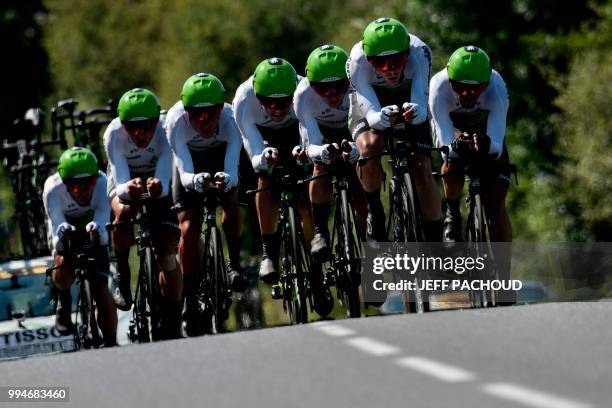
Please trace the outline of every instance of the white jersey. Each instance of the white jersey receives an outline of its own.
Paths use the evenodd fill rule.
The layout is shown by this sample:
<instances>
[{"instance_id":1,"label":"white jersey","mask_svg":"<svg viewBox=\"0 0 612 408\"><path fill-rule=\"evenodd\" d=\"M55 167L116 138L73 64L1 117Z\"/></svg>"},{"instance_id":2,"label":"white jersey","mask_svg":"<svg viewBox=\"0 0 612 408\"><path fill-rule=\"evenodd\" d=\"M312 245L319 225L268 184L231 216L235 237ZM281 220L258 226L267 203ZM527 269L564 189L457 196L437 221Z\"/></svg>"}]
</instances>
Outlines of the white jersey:
<instances>
[{"instance_id":1,"label":"white jersey","mask_svg":"<svg viewBox=\"0 0 612 408\"><path fill-rule=\"evenodd\" d=\"M263 138L257 126L260 126L273 129L279 129L287 127L297 122L297 118L293 105L283 120L279 122L272 121L265 112L255 94L253 86L253 77L251 76L248 80L241 84L237 90L233 102L233 111L235 120L241 134L244 146L252 162L254 169L259 171L265 170L261 165L261 155L265 147ZM298 82L304 78L298 75Z\"/></svg>"},{"instance_id":2,"label":"white jersey","mask_svg":"<svg viewBox=\"0 0 612 408\"><path fill-rule=\"evenodd\" d=\"M165 125L168 142L173 153L175 161L180 177L181 183L185 189L195 189L193 181L195 174L195 169L191 152L204 152L225 142L226 146L224 162L224 172L230 175L233 180L238 180L238 169L241 145L240 134L232 115L232 109L230 105L225 103L220 115L219 121L215 133L209 138L203 138L192 125L180 99L167 113Z\"/></svg>"},{"instance_id":3,"label":"white jersey","mask_svg":"<svg viewBox=\"0 0 612 408\"><path fill-rule=\"evenodd\" d=\"M104 145L108 159L109 167L108 177L113 179L117 196L123 199L129 199L127 183L137 175L148 173L161 181L162 187L162 197L168 195L172 172L172 155L166 138L164 126L164 118L161 116L152 139L146 148L139 148L133 141L121 123L120 118L115 118L109 125L104 134Z\"/></svg>"},{"instance_id":4,"label":"white jersey","mask_svg":"<svg viewBox=\"0 0 612 408\"><path fill-rule=\"evenodd\" d=\"M426 112L428 100L429 84L429 79L431 72L431 52L428 46L416 36L410 34L410 45L408 61L405 65L399 84L393 87L387 84L383 77L373 68L366 58L361 41L353 46L347 65L347 73L356 92L357 102L362 112L371 126L378 129L376 125L382 108L373 86L383 87L391 89L400 87L402 83L411 80L411 92L410 101L403 101L416 104L425 111L420 122L412 121L416 125L422 123L426 118Z\"/></svg>"},{"instance_id":5,"label":"white jersey","mask_svg":"<svg viewBox=\"0 0 612 408\"><path fill-rule=\"evenodd\" d=\"M319 126L337 129L348 127L348 113L350 104L349 97L349 90L345 93L342 103L339 107L332 107L327 104L324 99L313 90L308 79L304 78L298 86L294 95L294 105L295 111L300 123L300 133L303 145L323 145L323 136L320 130Z\"/></svg>"},{"instance_id":6,"label":"white jersey","mask_svg":"<svg viewBox=\"0 0 612 408\"><path fill-rule=\"evenodd\" d=\"M43 197L44 206L47 217L47 230L52 239L53 247L57 247L59 239L56 233L59 225L70 219L81 217L93 212L93 217L92 221L96 222L100 227L99 231L100 235L100 245L108 245L108 232L104 226L110 219L111 208L106 194L107 182L106 175L100 171L96 185L89 204L81 206L72 198L61 178L58 172L48 177L44 184Z\"/></svg>"},{"instance_id":7,"label":"white jersey","mask_svg":"<svg viewBox=\"0 0 612 408\"><path fill-rule=\"evenodd\" d=\"M484 111L488 112L486 128L487 134L491 139L490 154L496 154L498 158L502 153L505 135L507 114L509 103L508 91L505 82L497 71L492 71L490 83L483 93L479 96L473 108L462 108L458 96L452 89L449 82L447 70L445 69L435 74L431 81L430 88L429 108L432 114L432 127L437 138L439 146L450 146L454 138L454 125L451 119L451 113L471 113L479 111ZM449 157L458 157L457 153L451 149Z\"/></svg>"}]
</instances>

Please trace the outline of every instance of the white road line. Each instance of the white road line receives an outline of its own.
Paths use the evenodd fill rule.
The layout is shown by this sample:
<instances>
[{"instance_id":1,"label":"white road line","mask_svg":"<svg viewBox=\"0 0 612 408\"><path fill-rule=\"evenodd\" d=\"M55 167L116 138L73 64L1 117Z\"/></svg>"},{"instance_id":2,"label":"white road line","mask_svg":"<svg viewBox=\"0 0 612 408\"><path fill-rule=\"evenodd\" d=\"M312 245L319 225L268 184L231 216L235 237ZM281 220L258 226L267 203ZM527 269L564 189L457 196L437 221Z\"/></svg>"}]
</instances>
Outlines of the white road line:
<instances>
[{"instance_id":1,"label":"white road line","mask_svg":"<svg viewBox=\"0 0 612 408\"><path fill-rule=\"evenodd\" d=\"M589 404L571 400L539 391L534 390L510 383L492 383L483 385L482 390L486 393L501 398L523 404L527 406L539 408L586 408L593 407Z\"/></svg>"},{"instance_id":2,"label":"white road line","mask_svg":"<svg viewBox=\"0 0 612 408\"><path fill-rule=\"evenodd\" d=\"M400 353L400 349L398 347L391 345L366 337L356 337L345 340L346 343L367 353L371 354L375 356L387 356Z\"/></svg>"},{"instance_id":3,"label":"white road line","mask_svg":"<svg viewBox=\"0 0 612 408\"><path fill-rule=\"evenodd\" d=\"M315 329L323 333L333 337L340 337L354 335L356 332L348 328L335 324L327 324L323 325L314 326Z\"/></svg>"},{"instance_id":4,"label":"white road line","mask_svg":"<svg viewBox=\"0 0 612 408\"><path fill-rule=\"evenodd\" d=\"M475 379L476 375L463 369L425 358L424 357L413 357L404 357L396 359L395 363L403 367L409 368L431 376L443 381L454 383L471 381Z\"/></svg>"}]
</instances>

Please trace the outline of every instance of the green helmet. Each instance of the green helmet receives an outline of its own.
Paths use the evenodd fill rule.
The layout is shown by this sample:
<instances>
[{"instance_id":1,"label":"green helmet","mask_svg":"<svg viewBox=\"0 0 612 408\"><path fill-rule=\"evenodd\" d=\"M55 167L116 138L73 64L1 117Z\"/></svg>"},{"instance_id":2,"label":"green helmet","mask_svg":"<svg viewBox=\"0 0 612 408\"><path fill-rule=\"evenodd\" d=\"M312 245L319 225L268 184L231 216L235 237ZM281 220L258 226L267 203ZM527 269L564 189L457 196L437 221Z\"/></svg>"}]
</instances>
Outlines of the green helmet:
<instances>
[{"instance_id":1,"label":"green helmet","mask_svg":"<svg viewBox=\"0 0 612 408\"><path fill-rule=\"evenodd\" d=\"M256 94L268 97L285 97L293 94L297 85L297 75L295 70L289 62L281 58L276 57L261 61L256 68L253 77L253 82L254 90Z\"/></svg>"},{"instance_id":2,"label":"green helmet","mask_svg":"<svg viewBox=\"0 0 612 408\"><path fill-rule=\"evenodd\" d=\"M123 94L118 105L118 114L121 121L123 122L135 120L142 120L159 118L160 112L160 105L156 96L150 90L139 88L135 88Z\"/></svg>"},{"instance_id":3,"label":"green helmet","mask_svg":"<svg viewBox=\"0 0 612 408\"><path fill-rule=\"evenodd\" d=\"M181 97L184 107L202 107L221 104L225 103L225 88L219 79L214 75L206 73L198 73L188 78L182 87Z\"/></svg>"},{"instance_id":4,"label":"green helmet","mask_svg":"<svg viewBox=\"0 0 612 408\"><path fill-rule=\"evenodd\" d=\"M306 73L307 77L310 82L322 82L338 80L347 78L347 75L345 66L348 59L347 53L341 48L334 45L324 45L312 51L308 58L306 66Z\"/></svg>"},{"instance_id":5,"label":"green helmet","mask_svg":"<svg viewBox=\"0 0 612 408\"><path fill-rule=\"evenodd\" d=\"M369 57L387 55L409 50L410 44L410 39L408 31L400 21L392 18L379 18L368 25L364 31L362 44L366 56Z\"/></svg>"},{"instance_id":6,"label":"green helmet","mask_svg":"<svg viewBox=\"0 0 612 408\"><path fill-rule=\"evenodd\" d=\"M485 83L489 82L492 70L489 57L483 50L471 45L458 48L451 56L448 62L447 67L448 76L450 80L468 83Z\"/></svg>"},{"instance_id":7,"label":"green helmet","mask_svg":"<svg viewBox=\"0 0 612 408\"><path fill-rule=\"evenodd\" d=\"M58 171L61 178L64 182L68 178L83 176L90 176L98 174L98 164L95 155L88 149L80 147L72 147L64 152L59 158Z\"/></svg>"}]
</instances>

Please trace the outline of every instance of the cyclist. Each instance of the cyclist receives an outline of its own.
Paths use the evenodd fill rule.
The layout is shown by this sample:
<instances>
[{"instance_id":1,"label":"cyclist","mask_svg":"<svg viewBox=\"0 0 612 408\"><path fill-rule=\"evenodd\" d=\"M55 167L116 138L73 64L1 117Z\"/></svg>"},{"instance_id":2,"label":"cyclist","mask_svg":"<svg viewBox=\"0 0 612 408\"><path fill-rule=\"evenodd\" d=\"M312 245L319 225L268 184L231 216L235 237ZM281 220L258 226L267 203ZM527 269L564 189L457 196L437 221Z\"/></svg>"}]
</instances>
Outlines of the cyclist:
<instances>
[{"instance_id":1,"label":"cyclist","mask_svg":"<svg viewBox=\"0 0 612 408\"><path fill-rule=\"evenodd\" d=\"M176 238L169 228L163 228L163 222L177 222L170 214L171 202L169 194L172 166L172 155L165 136L164 123L160 118L160 107L157 97L149 90L137 88L126 92L121 98L118 105L118 117L112 120L104 134L104 145L108 159L108 195L114 215L115 227L111 235L111 239L117 260L117 272L112 274L111 289L117 307L122 310L129 310L132 302L130 283L129 252L134 240L133 229L129 223L130 217L134 215L129 204L124 204L120 200L137 200L145 193L155 200L149 207L154 219L159 220L154 231L153 239L156 257L160 266L160 284L163 296L160 303L163 337L173 338L180 336L181 278L176 259Z\"/></svg>"},{"instance_id":2,"label":"cyclist","mask_svg":"<svg viewBox=\"0 0 612 408\"><path fill-rule=\"evenodd\" d=\"M437 144L450 147L449 155L443 155L442 173L453 173L443 178L447 205L446 216L444 224L444 240L448 242L461 241L461 216L459 204L464 182L464 177L461 171L468 161L479 161L486 169L481 185L486 214L489 220L491 241L504 242L512 242L512 227L505 205L505 201L510 182L509 156L505 143L505 130L509 99L506 85L500 74L491 68L490 59L482 49L471 45L458 48L451 56L446 67L431 79L429 104L431 109ZM495 245L495 250L500 279L509 279L511 252L508 245ZM500 293L500 305L513 305L516 301L516 293L512 291Z\"/></svg>"},{"instance_id":3,"label":"cyclist","mask_svg":"<svg viewBox=\"0 0 612 408\"><path fill-rule=\"evenodd\" d=\"M197 274L202 265L201 228L203 221L203 211L199 194L206 192L210 188L216 188L220 191L223 210L222 224L226 237L229 255L228 270L228 281L231 289L235 291L243 291L247 284L240 266L241 230L242 219L238 201L238 168L241 145L240 135L232 116L231 106L225 103L225 89L220 80L212 74L200 73L188 78L182 87L181 98L168 112L166 120L166 133L176 164L173 179L172 193L175 206L179 211L178 215L181 233L179 244L179 257L183 274L185 303L183 311L185 326L188 335L197 334L198 306L196 296Z\"/></svg>"},{"instance_id":4,"label":"cyclist","mask_svg":"<svg viewBox=\"0 0 612 408\"><path fill-rule=\"evenodd\" d=\"M349 82L345 68L348 55L343 49L334 45L324 45L312 51L308 58L306 66L306 78L300 82L294 96L295 111L300 123L300 132L306 155L315 162L313 176L323 173L337 156L339 147L343 141L351 140L348 124L349 98ZM314 259L325 261L330 257L328 222L332 198L332 186L329 178L320 178L310 182L309 189L314 225L314 237L310 247ZM353 205L357 213L357 225L360 235L365 239L365 220L367 216L367 204L363 190L353 169L350 173L352 179L350 185ZM346 161L354 164L360 156L355 143L351 141L352 152L341 154Z\"/></svg>"},{"instance_id":5,"label":"cyclist","mask_svg":"<svg viewBox=\"0 0 612 408\"><path fill-rule=\"evenodd\" d=\"M353 47L347 66L349 78L355 90L351 95L350 118L350 129L362 156L375 156L384 150L384 139L395 122L402 119L407 123L406 129L415 139L419 148L410 164L410 171L414 179L422 213L425 239L431 242L440 242L442 237L441 202L439 191L431 173L431 161L429 151L432 143L428 121L427 97L429 76L431 69L431 53L429 47L417 37L409 33L402 23L393 18L380 18L370 23L364 31L362 40ZM380 196L380 188L385 176L380 159L368 161L362 168L361 182L366 193L369 208L368 221L368 235L376 241L386 241L384 212Z\"/></svg>"},{"instance_id":6,"label":"cyclist","mask_svg":"<svg viewBox=\"0 0 612 408\"><path fill-rule=\"evenodd\" d=\"M279 165L285 166L285 171L304 179L307 175L307 170L296 163L292 156L292 152L295 146L300 144L300 137L298 121L293 106L293 98L298 82L302 80L290 63L282 58L270 58L260 62L251 77L239 86L233 101L235 119L242 135L243 143L258 178L258 189L272 187L274 179L278 174L274 166ZM260 278L266 283L275 284L279 279L278 262L280 243L280 236L277 230L279 204L277 189L269 189L258 193L255 198L256 208L262 237L263 255L259 271ZM329 310L333 300L328 290L324 290L323 281L319 267L314 269L311 278L316 310L322 314ZM313 237L312 214L307 197L298 197L298 205L302 218L302 225L305 239L309 244Z\"/></svg>"},{"instance_id":7,"label":"cyclist","mask_svg":"<svg viewBox=\"0 0 612 408\"><path fill-rule=\"evenodd\" d=\"M109 266L107 246L108 242L108 235L104 227L109 218L110 208L106 195L106 175L98 169L97 160L91 151L80 147L73 147L62 154L59 160L58 172L48 177L44 185L43 200L47 221L47 228L56 265L63 266L53 271L52 280L57 290L56 317L56 329L65 335L75 330L71 318L71 310L72 306L70 288L74 278L74 273L70 268L71 258L74 254L74 249L65 247L65 243L69 238L72 245L89 242L91 235L98 243L95 250L98 272L92 281L93 296L98 309L97 319L103 334L104 345L108 347L116 345L117 315L115 305L107 287Z\"/></svg>"},{"instance_id":8,"label":"cyclist","mask_svg":"<svg viewBox=\"0 0 612 408\"><path fill-rule=\"evenodd\" d=\"M512 232L510 220L505 207L505 199L510 182L508 151L504 143L507 111L509 103L507 88L500 74L492 69L488 55L480 48L473 46L465 46L458 49L451 55L446 68L433 76L430 86L430 109L432 113L435 134L439 144L450 147L449 155L443 155L444 161L441 172L453 174L443 178L447 205L447 210L444 225L444 240L452 242L461 241L461 227L460 198L464 183L464 177L460 172L467 160L481 156L490 170L491 179L484 191L487 215L491 216L492 241L508 242L512 240ZM470 139L455 134L455 128L461 133L467 132ZM479 137L473 138L474 133Z\"/></svg>"}]
</instances>

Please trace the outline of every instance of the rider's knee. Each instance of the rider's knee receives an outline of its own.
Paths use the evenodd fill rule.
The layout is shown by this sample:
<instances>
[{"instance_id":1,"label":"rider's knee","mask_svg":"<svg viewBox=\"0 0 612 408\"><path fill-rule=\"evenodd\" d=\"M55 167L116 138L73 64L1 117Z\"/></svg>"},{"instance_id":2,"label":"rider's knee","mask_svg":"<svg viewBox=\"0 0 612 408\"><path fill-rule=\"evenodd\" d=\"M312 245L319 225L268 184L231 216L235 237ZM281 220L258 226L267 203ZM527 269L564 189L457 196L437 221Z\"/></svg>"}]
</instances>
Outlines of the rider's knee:
<instances>
[{"instance_id":1,"label":"rider's knee","mask_svg":"<svg viewBox=\"0 0 612 408\"><path fill-rule=\"evenodd\" d=\"M160 265L163 271L172 271L178 268L178 264L176 259L176 255L173 253L168 253L170 254L162 255L159 260L160 264Z\"/></svg>"},{"instance_id":2,"label":"rider's knee","mask_svg":"<svg viewBox=\"0 0 612 408\"><path fill-rule=\"evenodd\" d=\"M193 242L199 238L200 232L200 225L196 222L194 222L190 219L186 219L180 222L181 239Z\"/></svg>"},{"instance_id":3,"label":"rider's knee","mask_svg":"<svg viewBox=\"0 0 612 408\"><path fill-rule=\"evenodd\" d=\"M359 151L362 156L372 156L380 153L382 150L381 136L375 133L370 131L371 132L365 132L359 135L356 141Z\"/></svg>"},{"instance_id":4,"label":"rider's knee","mask_svg":"<svg viewBox=\"0 0 612 408\"><path fill-rule=\"evenodd\" d=\"M426 179L431 178L431 160L427 155L419 153L415 153L410 163L410 170L414 177L422 179Z\"/></svg>"}]
</instances>

